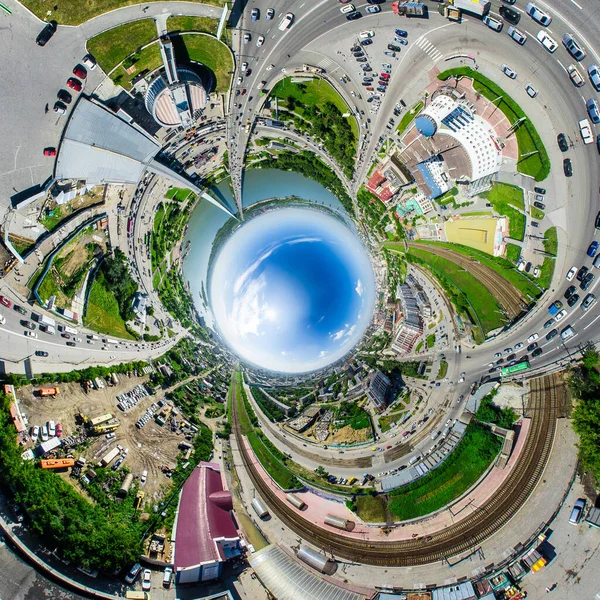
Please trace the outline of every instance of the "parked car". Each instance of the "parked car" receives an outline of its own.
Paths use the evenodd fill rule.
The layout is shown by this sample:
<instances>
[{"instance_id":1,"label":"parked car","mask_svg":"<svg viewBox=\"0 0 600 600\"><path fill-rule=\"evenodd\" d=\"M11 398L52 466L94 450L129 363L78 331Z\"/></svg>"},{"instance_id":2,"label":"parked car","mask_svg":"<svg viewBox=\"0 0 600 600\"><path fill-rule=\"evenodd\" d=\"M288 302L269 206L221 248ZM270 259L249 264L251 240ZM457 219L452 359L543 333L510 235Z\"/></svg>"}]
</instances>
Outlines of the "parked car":
<instances>
[{"instance_id":1,"label":"parked car","mask_svg":"<svg viewBox=\"0 0 600 600\"><path fill-rule=\"evenodd\" d=\"M564 175L567 177L571 177L573 173L571 160L569 158L565 158L563 161L563 167Z\"/></svg>"},{"instance_id":2,"label":"parked car","mask_svg":"<svg viewBox=\"0 0 600 600\"><path fill-rule=\"evenodd\" d=\"M517 78L517 74L512 68L505 64L502 64L501 67L502 72L508 77L512 79L516 79Z\"/></svg>"},{"instance_id":3,"label":"parked car","mask_svg":"<svg viewBox=\"0 0 600 600\"><path fill-rule=\"evenodd\" d=\"M67 91L61 88L57 94L57 99L66 104L70 104L72 100L72 95Z\"/></svg>"},{"instance_id":4,"label":"parked car","mask_svg":"<svg viewBox=\"0 0 600 600\"><path fill-rule=\"evenodd\" d=\"M142 584L142 590L147 591L151 590L151 576L152 574L150 569L145 569L143 573Z\"/></svg>"},{"instance_id":5,"label":"parked car","mask_svg":"<svg viewBox=\"0 0 600 600\"><path fill-rule=\"evenodd\" d=\"M96 67L97 63L94 57L90 54L86 54L82 60L82 64L89 70L94 70Z\"/></svg>"},{"instance_id":6,"label":"parked car","mask_svg":"<svg viewBox=\"0 0 600 600\"><path fill-rule=\"evenodd\" d=\"M43 155L46 156L55 156L56 154L56 148L52 147L48 147L43 150Z\"/></svg>"},{"instance_id":7,"label":"parked car","mask_svg":"<svg viewBox=\"0 0 600 600\"><path fill-rule=\"evenodd\" d=\"M128 573L125 578L125 582L130 585L133 584L142 569L141 565L139 563L135 563Z\"/></svg>"},{"instance_id":8,"label":"parked car","mask_svg":"<svg viewBox=\"0 0 600 600\"><path fill-rule=\"evenodd\" d=\"M48 22L38 35L36 39L36 43L40 46L45 46L47 42L51 39L57 30L57 22L53 20Z\"/></svg>"},{"instance_id":9,"label":"parked car","mask_svg":"<svg viewBox=\"0 0 600 600\"><path fill-rule=\"evenodd\" d=\"M582 518L586 503L585 499L579 498L575 503L570 515L569 519L569 523L574 525L578 525Z\"/></svg>"},{"instance_id":10,"label":"parked car","mask_svg":"<svg viewBox=\"0 0 600 600\"><path fill-rule=\"evenodd\" d=\"M77 79L72 77L67 80L67 83L68 87L69 87L77 92L79 92L82 90L82 86L81 82Z\"/></svg>"},{"instance_id":11,"label":"parked car","mask_svg":"<svg viewBox=\"0 0 600 600\"><path fill-rule=\"evenodd\" d=\"M587 251L587 255L592 258L595 257L596 253L598 252L599 242L597 241L593 241L589 246Z\"/></svg>"}]
</instances>

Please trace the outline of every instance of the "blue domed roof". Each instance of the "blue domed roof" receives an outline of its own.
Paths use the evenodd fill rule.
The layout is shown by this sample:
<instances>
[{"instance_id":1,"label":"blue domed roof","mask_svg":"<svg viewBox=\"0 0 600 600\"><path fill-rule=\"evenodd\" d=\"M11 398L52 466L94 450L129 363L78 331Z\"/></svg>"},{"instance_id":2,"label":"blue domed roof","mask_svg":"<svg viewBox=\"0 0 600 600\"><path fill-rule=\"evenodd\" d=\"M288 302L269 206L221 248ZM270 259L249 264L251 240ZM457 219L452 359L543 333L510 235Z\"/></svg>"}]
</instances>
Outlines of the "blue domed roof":
<instances>
[{"instance_id":1,"label":"blue domed roof","mask_svg":"<svg viewBox=\"0 0 600 600\"><path fill-rule=\"evenodd\" d=\"M423 135L427 137L432 137L435 133L437 129L437 126L433 118L427 115L419 115L415 121L415 125L418 131Z\"/></svg>"}]
</instances>

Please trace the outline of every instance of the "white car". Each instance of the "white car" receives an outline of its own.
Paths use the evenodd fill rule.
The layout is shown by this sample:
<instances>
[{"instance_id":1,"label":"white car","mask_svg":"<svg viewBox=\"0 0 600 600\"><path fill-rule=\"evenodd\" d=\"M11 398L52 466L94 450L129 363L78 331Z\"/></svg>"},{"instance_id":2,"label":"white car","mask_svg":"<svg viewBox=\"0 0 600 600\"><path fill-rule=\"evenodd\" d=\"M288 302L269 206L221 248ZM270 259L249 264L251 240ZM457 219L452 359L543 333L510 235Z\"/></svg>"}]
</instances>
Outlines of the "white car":
<instances>
[{"instance_id":1,"label":"white car","mask_svg":"<svg viewBox=\"0 0 600 600\"><path fill-rule=\"evenodd\" d=\"M266 69L268 71L272 70L274 68L274 64L271 64L267 66Z\"/></svg>"},{"instance_id":2,"label":"white car","mask_svg":"<svg viewBox=\"0 0 600 600\"><path fill-rule=\"evenodd\" d=\"M249 33L245 33L243 39L245 45L251 41L251 34Z\"/></svg>"},{"instance_id":3,"label":"white car","mask_svg":"<svg viewBox=\"0 0 600 600\"><path fill-rule=\"evenodd\" d=\"M56 435L56 426L54 421L50 420L47 424L47 428L49 437L55 437Z\"/></svg>"},{"instance_id":4,"label":"white car","mask_svg":"<svg viewBox=\"0 0 600 600\"><path fill-rule=\"evenodd\" d=\"M375 33L374 31L370 30L364 30L366 31L362 31L359 33L359 37L362 39L366 39L374 37Z\"/></svg>"},{"instance_id":5,"label":"white car","mask_svg":"<svg viewBox=\"0 0 600 600\"><path fill-rule=\"evenodd\" d=\"M508 35L517 43L522 46L526 43L527 37L524 33L514 27L509 27L507 31Z\"/></svg>"},{"instance_id":6,"label":"white car","mask_svg":"<svg viewBox=\"0 0 600 600\"><path fill-rule=\"evenodd\" d=\"M243 62L240 67L241 74L246 72L248 68L248 64L247 62Z\"/></svg>"},{"instance_id":7,"label":"white car","mask_svg":"<svg viewBox=\"0 0 600 600\"><path fill-rule=\"evenodd\" d=\"M238 77L236 81L236 85L241 85L243 80L241 76L238 76ZM102 348L105 349L107 348Z\"/></svg>"},{"instance_id":8,"label":"white car","mask_svg":"<svg viewBox=\"0 0 600 600\"><path fill-rule=\"evenodd\" d=\"M580 133L584 144L589 144L593 143L594 139L588 119L583 119L579 121Z\"/></svg>"},{"instance_id":9,"label":"white car","mask_svg":"<svg viewBox=\"0 0 600 600\"><path fill-rule=\"evenodd\" d=\"M83 58L82 63L88 70L94 70L96 67L96 61L93 57L92 55L88 54Z\"/></svg>"},{"instance_id":10,"label":"white car","mask_svg":"<svg viewBox=\"0 0 600 600\"><path fill-rule=\"evenodd\" d=\"M366 14L367 13L373 14L381 12L381 7L376 5L372 6L367 6L365 10Z\"/></svg>"},{"instance_id":11,"label":"white car","mask_svg":"<svg viewBox=\"0 0 600 600\"><path fill-rule=\"evenodd\" d=\"M530 343L531 343L538 339L539 337L540 336L536 333L533 334L527 338L527 342Z\"/></svg>"},{"instance_id":12,"label":"white car","mask_svg":"<svg viewBox=\"0 0 600 600\"><path fill-rule=\"evenodd\" d=\"M538 91L534 88L532 84L528 83L525 88L526 91L528 95L532 98L536 98L538 94Z\"/></svg>"},{"instance_id":13,"label":"white car","mask_svg":"<svg viewBox=\"0 0 600 600\"><path fill-rule=\"evenodd\" d=\"M558 47L557 42L544 31L540 30L536 37L543 47L551 53L554 53Z\"/></svg>"},{"instance_id":14,"label":"white car","mask_svg":"<svg viewBox=\"0 0 600 600\"><path fill-rule=\"evenodd\" d=\"M539 278L541 273L541 270L539 266L536 266L533 271L533 275L535 278Z\"/></svg>"},{"instance_id":15,"label":"white car","mask_svg":"<svg viewBox=\"0 0 600 600\"><path fill-rule=\"evenodd\" d=\"M38 338L37 333L29 330L23 332L26 337L34 338Z\"/></svg>"},{"instance_id":16,"label":"white car","mask_svg":"<svg viewBox=\"0 0 600 600\"><path fill-rule=\"evenodd\" d=\"M262 34L257 40L257 44L256 42L257 47L261 47L264 43L265 42L265 38Z\"/></svg>"},{"instance_id":17,"label":"white car","mask_svg":"<svg viewBox=\"0 0 600 600\"><path fill-rule=\"evenodd\" d=\"M508 77L512 79L516 79L517 77L517 73L511 68L507 65L502 63L501 68L502 72Z\"/></svg>"},{"instance_id":18,"label":"white car","mask_svg":"<svg viewBox=\"0 0 600 600\"><path fill-rule=\"evenodd\" d=\"M144 486L147 480L147 474L148 474L147 470L144 470L142 473L140 480L140 484Z\"/></svg>"},{"instance_id":19,"label":"white car","mask_svg":"<svg viewBox=\"0 0 600 600\"><path fill-rule=\"evenodd\" d=\"M540 24L544 26L549 26L552 21L552 17L543 11L530 1L525 8L526 13L534 20Z\"/></svg>"},{"instance_id":20,"label":"white car","mask_svg":"<svg viewBox=\"0 0 600 600\"><path fill-rule=\"evenodd\" d=\"M352 4L348 4L340 8L340 11L345 14L346 13L354 12L355 10L355 6Z\"/></svg>"},{"instance_id":21,"label":"white car","mask_svg":"<svg viewBox=\"0 0 600 600\"><path fill-rule=\"evenodd\" d=\"M31 435L32 439L37 440L40 434L40 430L39 426L35 426L32 428Z\"/></svg>"},{"instance_id":22,"label":"white car","mask_svg":"<svg viewBox=\"0 0 600 600\"><path fill-rule=\"evenodd\" d=\"M573 266L569 271L566 276L566 280L568 281L572 281L576 274L578 269L576 268L578 267Z\"/></svg>"},{"instance_id":23,"label":"white car","mask_svg":"<svg viewBox=\"0 0 600 600\"><path fill-rule=\"evenodd\" d=\"M152 574L150 569L145 569L143 573L142 582L142 590L147 591L151 590L151 574Z\"/></svg>"},{"instance_id":24,"label":"white car","mask_svg":"<svg viewBox=\"0 0 600 600\"><path fill-rule=\"evenodd\" d=\"M570 78L573 84L577 87L582 87L585 83L578 69L574 64L570 64L567 69Z\"/></svg>"},{"instance_id":25,"label":"white car","mask_svg":"<svg viewBox=\"0 0 600 600\"><path fill-rule=\"evenodd\" d=\"M49 437L48 434L48 430L46 426L42 426L40 432L41 440L44 441L48 441Z\"/></svg>"},{"instance_id":26,"label":"white car","mask_svg":"<svg viewBox=\"0 0 600 600\"><path fill-rule=\"evenodd\" d=\"M497 32L501 31L503 27L503 23L501 20L497 20L491 17L487 16L483 18L483 23L489 27L491 29Z\"/></svg>"},{"instance_id":27,"label":"white car","mask_svg":"<svg viewBox=\"0 0 600 600\"><path fill-rule=\"evenodd\" d=\"M554 316L554 317L557 322L561 320L566 316L567 312L564 308L563 310L562 310Z\"/></svg>"}]
</instances>

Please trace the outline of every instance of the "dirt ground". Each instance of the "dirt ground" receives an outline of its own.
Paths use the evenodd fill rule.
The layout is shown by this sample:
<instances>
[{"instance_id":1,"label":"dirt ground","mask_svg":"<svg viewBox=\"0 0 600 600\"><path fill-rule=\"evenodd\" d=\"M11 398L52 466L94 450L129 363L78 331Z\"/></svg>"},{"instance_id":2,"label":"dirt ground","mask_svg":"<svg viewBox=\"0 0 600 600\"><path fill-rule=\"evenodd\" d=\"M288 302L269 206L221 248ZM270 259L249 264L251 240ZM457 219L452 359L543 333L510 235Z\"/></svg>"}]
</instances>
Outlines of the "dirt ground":
<instances>
[{"instance_id":1,"label":"dirt ground","mask_svg":"<svg viewBox=\"0 0 600 600\"><path fill-rule=\"evenodd\" d=\"M176 466L176 458L178 454L178 444L184 439L182 435L172 432L167 425L161 427L151 420L141 429L136 428L135 423L145 412L150 405L164 397L164 391L160 390L156 395L144 397L135 407L124 413L116 407L116 395L132 390L136 385L147 381L147 377L119 375L119 384L111 387L107 386L102 390L93 390L86 394L78 383L60 384L60 395L55 398L40 398L33 395L33 390L40 386L27 386L18 390L17 395L22 412L27 416L29 427L45 424L50 419L63 426L63 438L77 432L75 417L79 412L91 418L112 412L121 424L115 432L116 438L108 441L104 435L94 438L88 448L79 453L76 448L74 452L75 457L83 455L91 462L98 462L101 457L118 444L130 449L124 464L129 467L136 478L140 477L143 470L148 470L148 478L144 490L147 500L153 498L158 499L161 486L170 484L170 480L160 470L161 465ZM75 483L72 478L66 477L70 482Z\"/></svg>"},{"instance_id":2,"label":"dirt ground","mask_svg":"<svg viewBox=\"0 0 600 600\"><path fill-rule=\"evenodd\" d=\"M331 443L357 443L364 442L371 439L371 428L365 428L358 430L353 429L351 426L347 425L334 432L329 439Z\"/></svg>"}]
</instances>

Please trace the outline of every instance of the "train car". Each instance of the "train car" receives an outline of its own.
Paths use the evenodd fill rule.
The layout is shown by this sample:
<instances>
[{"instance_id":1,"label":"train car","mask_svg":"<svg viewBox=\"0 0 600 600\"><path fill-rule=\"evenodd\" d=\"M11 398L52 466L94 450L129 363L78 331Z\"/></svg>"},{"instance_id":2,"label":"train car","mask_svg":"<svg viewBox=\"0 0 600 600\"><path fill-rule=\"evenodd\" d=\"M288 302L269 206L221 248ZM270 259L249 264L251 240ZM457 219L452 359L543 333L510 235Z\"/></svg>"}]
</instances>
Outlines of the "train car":
<instances>
[{"instance_id":1,"label":"train car","mask_svg":"<svg viewBox=\"0 0 600 600\"><path fill-rule=\"evenodd\" d=\"M259 498L255 497L251 503L252 507L260 519L265 519L270 515L267 509Z\"/></svg>"},{"instance_id":2,"label":"train car","mask_svg":"<svg viewBox=\"0 0 600 600\"><path fill-rule=\"evenodd\" d=\"M60 469L72 467L75 463L74 459L70 458L66 458L62 459L49 459L40 461L40 465L42 469Z\"/></svg>"},{"instance_id":3,"label":"train car","mask_svg":"<svg viewBox=\"0 0 600 600\"><path fill-rule=\"evenodd\" d=\"M290 494L286 494L286 500L300 510L302 510L306 508L306 503L293 493L288 493Z\"/></svg>"},{"instance_id":4,"label":"train car","mask_svg":"<svg viewBox=\"0 0 600 600\"><path fill-rule=\"evenodd\" d=\"M356 522L329 514L325 516L324 522L325 524L336 528L341 529L348 531L352 531L355 527L355 523Z\"/></svg>"},{"instance_id":5,"label":"train car","mask_svg":"<svg viewBox=\"0 0 600 600\"><path fill-rule=\"evenodd\" d=\"M309 547L305 546L301 546L297 554L297 557L304 562L324 574L332 575L337 570L337 562L331 559L330 559Z\"/></svg>"}]
</instances>

